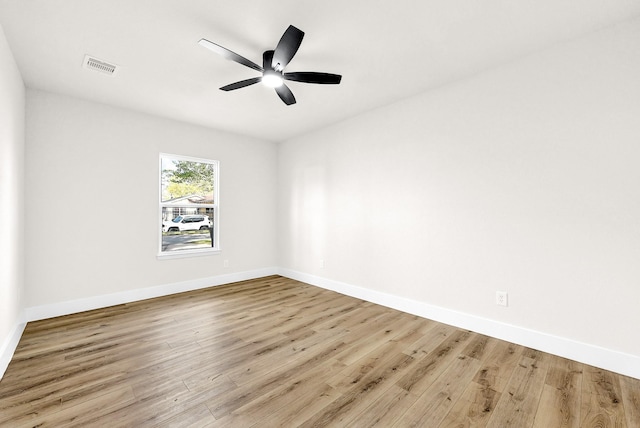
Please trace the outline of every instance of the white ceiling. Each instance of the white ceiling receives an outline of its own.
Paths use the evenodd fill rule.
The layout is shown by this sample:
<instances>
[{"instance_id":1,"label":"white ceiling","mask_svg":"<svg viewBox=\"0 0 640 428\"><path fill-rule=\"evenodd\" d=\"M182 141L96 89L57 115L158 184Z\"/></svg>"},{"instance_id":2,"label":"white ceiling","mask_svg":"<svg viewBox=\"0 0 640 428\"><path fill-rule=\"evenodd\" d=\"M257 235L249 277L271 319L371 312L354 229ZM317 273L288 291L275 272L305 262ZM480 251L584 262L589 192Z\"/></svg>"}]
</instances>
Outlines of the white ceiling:
<instances>
[{"instance_id":1,"label":"white ceiling","mask_svg":"<svg viewBox=\"0 0 640 428\"><path fill-rule=\"evenodd\" d=\"M378 0L326 1L286 0L247 0L231 1L201 0L0 0L0 22L27 86L140 111L272 141L282 141L375 108L482 71L552 45L640 15L640 0ZM340 85L316 85L288 82L298 101L294 106L285 106L272 89L257 85L229 92L219 91L220 86L259 75L256 71L227 60L196 44L200 38L207 38L261 65L262 51L274 48L286 28L291 24L306 32L302 45L286 71L322 71L344 75ZM85 53L121 66L116 75L110 76L82 68Z\"/></svg>"}]
</instances>

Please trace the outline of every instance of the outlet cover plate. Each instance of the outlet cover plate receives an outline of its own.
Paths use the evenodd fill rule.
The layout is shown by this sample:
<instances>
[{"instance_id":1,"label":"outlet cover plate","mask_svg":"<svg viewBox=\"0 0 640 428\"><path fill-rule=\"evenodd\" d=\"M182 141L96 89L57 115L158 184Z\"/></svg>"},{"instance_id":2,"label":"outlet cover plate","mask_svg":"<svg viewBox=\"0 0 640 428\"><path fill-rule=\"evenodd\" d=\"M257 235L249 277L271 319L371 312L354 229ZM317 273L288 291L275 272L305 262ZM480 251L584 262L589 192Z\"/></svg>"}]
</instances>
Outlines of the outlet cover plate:
<instances>
[{"instance_id":1,"label":"outlet cover plate","mask_svg":"<svg viewBox=\"0 0 640 428\"><path fill-rule=\"evenodd\" d=\"M496 304L502 306L508 306L508 296L507 292L503 291L496 291Z\"/></svg>"}]
</instances>

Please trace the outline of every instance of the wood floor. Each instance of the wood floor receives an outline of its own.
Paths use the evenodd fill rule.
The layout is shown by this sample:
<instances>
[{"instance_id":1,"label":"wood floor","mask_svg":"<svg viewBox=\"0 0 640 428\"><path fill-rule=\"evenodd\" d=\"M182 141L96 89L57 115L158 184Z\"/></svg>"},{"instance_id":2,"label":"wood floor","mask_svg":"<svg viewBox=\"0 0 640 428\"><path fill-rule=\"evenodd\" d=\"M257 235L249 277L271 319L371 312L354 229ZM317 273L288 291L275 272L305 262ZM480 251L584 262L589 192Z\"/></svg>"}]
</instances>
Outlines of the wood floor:
<instances>
[{"instance_id":1,"label":"wood floor","mask_svg":"<svg viewBox=\"0 0 640 428\"><path fill-rule=\"evenodd\" d=\"M640 427L640 381L551 355L358 300L278 276L269 277L41 321L29 323L0 385L0 427L171 427L318 427L322 426L359 427Z\"/></svg>"}]
</instances>

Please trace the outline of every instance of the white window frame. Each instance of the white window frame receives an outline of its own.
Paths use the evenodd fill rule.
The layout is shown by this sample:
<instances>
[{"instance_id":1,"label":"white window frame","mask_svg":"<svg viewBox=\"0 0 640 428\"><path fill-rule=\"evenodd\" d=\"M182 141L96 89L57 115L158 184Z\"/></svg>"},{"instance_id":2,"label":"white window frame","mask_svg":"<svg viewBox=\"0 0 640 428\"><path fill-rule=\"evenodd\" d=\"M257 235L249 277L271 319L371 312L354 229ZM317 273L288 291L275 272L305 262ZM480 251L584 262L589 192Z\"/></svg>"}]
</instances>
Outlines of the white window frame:
<instances>
[{"instance_id":1,"label":"white window frame","mask_svg":"<svg viewBox=\"0 0 640 428\"><path fill-rule=\"evenodd\" d=\"M159 157L158 182L158 199L159 205L157 217L159 234L157 259L168 259L203 256L217 254L221 251L220 247L219 206L219 161L215 160L164 153L160 153ZM214 169L214 183L213 204L186 203L178 205L171 203L162 202L162 159L178 160L212 164ZM163 208L167 207L213 208L213 218L211 218L213 225L213 237L214 241L212 247L182 250L162 251L163 240L162 227L162 220Z\"/></svg>"}]
</instances>

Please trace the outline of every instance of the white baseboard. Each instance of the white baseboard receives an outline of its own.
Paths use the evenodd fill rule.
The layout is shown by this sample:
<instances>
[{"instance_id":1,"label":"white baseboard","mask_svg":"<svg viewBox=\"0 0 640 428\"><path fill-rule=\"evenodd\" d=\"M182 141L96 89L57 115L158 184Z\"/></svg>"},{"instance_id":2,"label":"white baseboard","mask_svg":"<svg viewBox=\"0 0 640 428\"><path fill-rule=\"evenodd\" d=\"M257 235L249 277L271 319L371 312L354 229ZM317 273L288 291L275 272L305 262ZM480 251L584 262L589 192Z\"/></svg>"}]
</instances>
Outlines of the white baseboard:
<instances>
[{"instance_id":1,"label":"white baseboard","mask_svg":"<svg viewBox=\"0 0 640 428\"><path fill-rule=\"evenodd\" d=\"M433 320L539 350L635 378L640 379L640 357L569 339L449 309L316 276L283 268L271 267L255 270L235 273L163 285L45 305L27 308L24 313L23 321L19 321L11 334L0 347L0 380L6 370L16 348L26 324L28 322L157 297L278 274L299 281Z\"/></svg>"},{"instance_id":2,"label":"white baseboard","mask_svg":"<svg viewBox=\"0 0 640 428\"><path fill-rule=\"evenodd\" d=\"M0 347L0 378L1 380L14 354L22 334L27 323L19 321L15 325L11 333L5 340Z\"/></svg>"},{"instance_id":3,"label":"white baseboard","mask_svg":"<svg viewBox=\"0 0 640 428\"><path fill-rule=\"evenodd\" d=\"M27 322L60 316L132 302L220 285L278 274L276 266L255 270L233 273L198 279L115 293L38 306L26 308L25 313L25 318Z\"/></svg>"},{"instance_id":4,"label":"white baseboard","mask_svg":"<svg viewBox=\"0 0 640 428\"><path fill-rule=\"evenodd\" d=\"M0 378L1 380L14 354L27 322L60 316L127 303L215 286L278 274L276 266L254 270L234 273L156 286L68 301L26 308L21 320L17 322L12 332L0 348Z\"/></svg>"},{"instance_id":5,"label":"white baseboard","mask_svg":"<svg viewBox=\"0 0 640 428\"><path fill-rule=\"evenodd\" d=\"M398 310L422 317L535 349L607 370L640 379L640 357L569 339L465 313L460 312L397 296L368 289L341 282L287 269L279 268L277 274L293 279Z\"/></svg>"}]
</instances>

